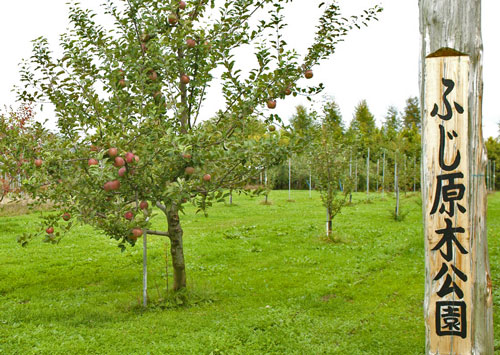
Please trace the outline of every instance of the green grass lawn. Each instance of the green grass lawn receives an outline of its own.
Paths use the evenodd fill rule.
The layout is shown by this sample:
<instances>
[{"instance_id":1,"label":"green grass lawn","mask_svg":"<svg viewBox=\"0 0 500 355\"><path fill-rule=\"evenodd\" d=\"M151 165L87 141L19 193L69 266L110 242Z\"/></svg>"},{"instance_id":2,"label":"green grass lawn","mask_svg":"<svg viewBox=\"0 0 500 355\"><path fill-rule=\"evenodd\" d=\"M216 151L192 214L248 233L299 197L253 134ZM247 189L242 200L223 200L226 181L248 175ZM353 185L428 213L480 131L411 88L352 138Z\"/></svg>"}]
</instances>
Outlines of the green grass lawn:
<instances>
[{"instance_id":1,"label":"green grass lawn","mask_svg":"<svg viewBox=\"0 0 500 355\"><path fill-rule=\"evenodd\" d=\"M234 206L220 204L211 209L207 218L188 209L182 219L185 235L185 248L189 292L179 295L165 294L165 237L152 236L149 245L149 279L150 307L145 310L141 307L142 281L142 243L121 253L113 241L87 227L78 227L57 246L34 241L25 249L16 243L17 235L36 228L38 214L0 217L0 353L11 354L349 354L423 354L425 339L423 317L424 275L424 252L419 197L402 198L403 210L409 213L403 222L392 221L390 211L395 205L392 195L383 200L375 193L370 203L365 202L365 194L355 194L354 204L345 208L334 222L338 242L323 240L325 212L316 193L311 200L307 191L292 191L293 202L288 202L288 191L272 191L270 206L260 204L262 197L234 196ZM490 195L488 223L490 256L495 294L495 329L500 331L500 194ZM156 229L165 230L165 221L160 215L155 219Z\"/></svg>"}]
</instances>

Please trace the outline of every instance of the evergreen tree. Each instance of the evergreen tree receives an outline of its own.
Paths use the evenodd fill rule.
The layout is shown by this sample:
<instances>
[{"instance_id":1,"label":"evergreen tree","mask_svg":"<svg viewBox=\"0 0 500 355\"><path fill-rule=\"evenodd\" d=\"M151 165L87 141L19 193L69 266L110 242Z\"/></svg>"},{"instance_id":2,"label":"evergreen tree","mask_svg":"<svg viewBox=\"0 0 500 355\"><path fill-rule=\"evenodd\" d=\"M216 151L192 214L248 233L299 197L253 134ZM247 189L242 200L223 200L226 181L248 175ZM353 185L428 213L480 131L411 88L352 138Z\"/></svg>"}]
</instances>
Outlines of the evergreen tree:
<instances>
[{"instance_id":1,"label":"evergreen tree","mask_svg":"<svg viewBox=\"0 0 500 355\"><path fill-rule=\"evenodd\" d=\"M310 135L311 131L315 125L315 114L308 112L306 107L302 105L296 106L296 113L292 116L290 120L290 124L294 132L302 136L306 136Z\"/></svg>"},{"instance_id":2,"label":"evergreen tree","mask_svg":"<svg viewBox=\"0 0 500 355\"><path fill-rule=\"evenodd\" d=\"M397 108L393 106L390 106L386 114L384 122L382 128L382 132L386 140L393 140L401 129L401 120Z\"/></svg>"},{"instance_id":3,"label":"evergreen tree","mask_svg":"<svg viewBox=\"0 0 500 355\"><path fill-rule=\"evenodd\" d=\"M407 99L405 108L403 114L403 127L406 129L412 129L413 125L419 129L421 128L421 123L420 108L419 101L417 97L411 97Z\"/></svg>"},{"instance_id":4,"label":"evergreen tree","mask_svg":"<svg viewBox=\"0 0 500 355\"><path fill-rule=\"evenodd\" d=\"M324 104L323 111L323 124L326 124L331 132L334 136L334 137L338 138L342 137L345 131L345 127L342 118L338 104L332 99L330 99Z\"/></svg>"},{"instance_id":5,"label":"evergreen tree","mask_svg":"<svg viewBox=\"0 0 500 355\"><path fill-rule=\"evenodd\" d=\"M370 111L366 100L363 100L356 106L353 120L351 121L350 128L354 131L359 133L364 136L366 136L375 133L376 127L375 123L375 119L373 115Z\"/></svg>"},{"instance_id":6,"label":"evergreen tree","mask_svg":"<svg viewBox=\"0 0 500 355\"><path fill-rule=\"evenodd\" d=\"M361 152L366 152L368 147L374 147L374 140L376 139L377 129L375 123L375 119L373 115L370 111L366 100L362 100L356 107L353 119L350 124L347 134L347 138L350 144L357 148Z\"/></svg>"}]
</instances>

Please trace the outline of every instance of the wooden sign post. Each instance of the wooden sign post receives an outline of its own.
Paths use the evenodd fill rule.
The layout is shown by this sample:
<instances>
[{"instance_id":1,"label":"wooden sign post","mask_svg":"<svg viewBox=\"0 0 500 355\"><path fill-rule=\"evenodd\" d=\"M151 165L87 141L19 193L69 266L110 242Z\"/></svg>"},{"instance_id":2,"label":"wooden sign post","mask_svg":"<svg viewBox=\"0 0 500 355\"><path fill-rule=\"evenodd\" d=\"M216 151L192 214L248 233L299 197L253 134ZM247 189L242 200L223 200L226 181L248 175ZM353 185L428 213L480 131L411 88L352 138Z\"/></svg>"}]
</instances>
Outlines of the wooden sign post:
<instances>
[{"instance_id":1,"label":"wooden sign post","mask_svg":"<svg viewBox=\"0 0 500 355\"><path fill-rule=\"evenodd\" d=\"M484 173L487 160L481 131L482 69L482 48L480 24L480 0L420 0L420 28L422 36L421 81L422 125L422 193L426 256L426 283L424 308L426 327L426 353L438 355L493 354L492 288L488 256L486 228L486 183Z\"/></svg>"}]
</instances>

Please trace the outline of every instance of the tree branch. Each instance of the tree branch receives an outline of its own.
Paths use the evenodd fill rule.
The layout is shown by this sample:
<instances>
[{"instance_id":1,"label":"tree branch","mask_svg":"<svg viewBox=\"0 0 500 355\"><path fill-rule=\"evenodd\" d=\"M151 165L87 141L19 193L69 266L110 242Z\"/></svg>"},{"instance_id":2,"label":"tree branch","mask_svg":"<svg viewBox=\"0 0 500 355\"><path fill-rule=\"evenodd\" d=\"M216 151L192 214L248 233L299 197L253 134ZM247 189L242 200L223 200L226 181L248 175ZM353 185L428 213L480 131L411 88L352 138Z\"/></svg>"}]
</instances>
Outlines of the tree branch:
<instances>
[{"instance_id":1,"label":"tree branch","mask_svg":"<svg viewBox=\"0 0 500 355\"><path fill-rule=\"evenodd\" d=\"M157 235L161 236L170 237L169 233L168 232L164 232L151 230L145 230L146 233L152 235Z\"/></svg>"}]
</instances>

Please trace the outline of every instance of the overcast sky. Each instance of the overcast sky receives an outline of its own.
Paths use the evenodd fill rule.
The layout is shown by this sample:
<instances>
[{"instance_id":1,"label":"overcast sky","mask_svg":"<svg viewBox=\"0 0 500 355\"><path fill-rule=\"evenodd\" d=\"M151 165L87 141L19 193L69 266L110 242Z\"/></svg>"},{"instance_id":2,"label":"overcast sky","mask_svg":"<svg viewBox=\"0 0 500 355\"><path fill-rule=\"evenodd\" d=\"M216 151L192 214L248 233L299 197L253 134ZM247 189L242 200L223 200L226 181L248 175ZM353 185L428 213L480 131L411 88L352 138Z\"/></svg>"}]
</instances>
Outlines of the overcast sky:
<instances>
[{"instance_id":1,"label":"overcast sky","mask_svg":"<svg viewBox=\"0 0 500 355\"><path fill-rule=\"evenodd\" d=\"M326 87L325 94L333 96L339 105L346 125L352 118L354 108L361 100L365 99L380 125L389 106L393 105L402 110L408 97L419 95L418 76L420 52L418 18L418 0L339 0L344 15L358 14L365 8L381 3L385 10L379 17L379 22L373 22L366 28L351 32L330 59L314 70L314 83L323 82ZM0 31L3 35L0 71L0 105L15 105L15 97L11 90L18 80L18 62L30 56L32 39L41 36L46 36L56 50L58 36L66 30L68 22L66 0L20 0L12 1L0 0ZM484 81L483 125L485 137L498 135L498 125L500 113L497 103L500 98L500 89L497 85L500 77L500 50L497 37L500 32L499 16L500 0L482 0L483 7ZM288 42L303 52L313 40L315 21L319 15L317 4L321 1L307 0L295 0L289 7L286 14L290 24L287 34ZM277 113L286 119L292 115L297 104L308 104L305 100L291 98L284 101L278 101ZM208 115L218 109L212 102L218 102L219 95L213 90L207 101L205 108ZM83 4L88 8L98 9L103 0L83 0ZM50 118L50 111L43 111L40 118ZM244 58L240 64L245 65Z\"/></svg>"}]
</instances>

